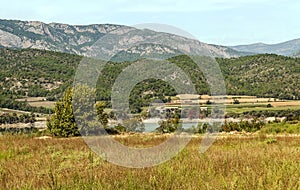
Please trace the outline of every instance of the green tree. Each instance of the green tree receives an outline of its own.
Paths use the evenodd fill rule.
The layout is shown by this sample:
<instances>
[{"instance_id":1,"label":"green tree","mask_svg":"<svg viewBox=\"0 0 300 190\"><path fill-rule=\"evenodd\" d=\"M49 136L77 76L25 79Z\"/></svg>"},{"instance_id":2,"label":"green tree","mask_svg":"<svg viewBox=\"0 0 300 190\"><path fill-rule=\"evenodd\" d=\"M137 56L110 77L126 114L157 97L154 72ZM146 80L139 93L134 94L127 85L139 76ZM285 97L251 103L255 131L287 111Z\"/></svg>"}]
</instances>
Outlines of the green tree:
<instances>
[{"instance_id":1,"label":"green tree","mask_svg":"<svg viewBox=\"0 0 300 190\"><path fill-rule=\"evenodd\" d=\"M108 119L108 115L104 112L105 104L99 103L95 103L96 96L96 92L95 88L92 88L85 84L77 84L73 91L73 105L74 113L80 134L87 136L102 134L104 129L102 129L107 127Z\"/></svg>"},{"instance_id":2,"label":"green tree","mask_svg":"<svg viewBox=\"0 0 300 190\"><path fill-rule=\"evenodd\" d=\"M104 112L105 104L102 102L95 104L95 89L83 84L77 84L74 89L70 88L67 89L62 100L58 101L55 105L54 113L48 121L47 126L50 132L51 133L56 136L66 137L82 135L97 135L103 132L102 128L107 128L108 118L108 114Z\"/></svg>"},{"instance_id":3,"label":"green tree","mask_svg":"<svg viewBox=\"0 0 300 190\"><path fill-rule=\"evenodd\" d=\"M106 128L108 123L108 115L109 114L105 113L104 109L106 108L105 102L100 102L96 103L95 107L97 115L98 120L101 124L104 127L102 128Z\"/></svg>"},{"instance_id":4,"label":"green tree","mask_svg":"<svg viewBox=\"0 0 300 190\"><path fill-rule=\"evenodd\" d=\"M79 134L78 127L77 129L76 125L73 112L72 97L72 89L68 88L65 93L64 96L61 101L56 102L55 106L54 111L55 112L48 121L47 123L47 127L50 133L56 136L67 137L74 136L78 136Z\"/></svg>"},{"instance_id":5,"label":"green tree","mask_svg":"<svg viewBox=\"0 0 300 190\"><path fill-rule=\"evenodd\" d=\"M177 130L182 130L182 124L180 120L178 115L176 114L174 118L170 118L166 120L162 121L159 122L159 127L155 129L157 130L155 131L157 131L161 133L172 133L176 131Z\"/></svg>"}]
</instances>

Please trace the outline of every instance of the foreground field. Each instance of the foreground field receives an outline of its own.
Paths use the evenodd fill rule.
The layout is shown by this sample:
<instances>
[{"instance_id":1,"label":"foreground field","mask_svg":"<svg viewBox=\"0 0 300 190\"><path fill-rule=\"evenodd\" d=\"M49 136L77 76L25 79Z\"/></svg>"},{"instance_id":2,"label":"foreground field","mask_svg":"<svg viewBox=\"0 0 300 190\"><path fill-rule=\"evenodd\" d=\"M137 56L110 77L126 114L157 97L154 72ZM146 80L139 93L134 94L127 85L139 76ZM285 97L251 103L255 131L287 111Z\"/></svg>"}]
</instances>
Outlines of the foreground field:
<instances>
[{"instance_id":1,"label":"foreground field","mask_svg":"<svg viewBox=\"0 0 300 190\"><path fill-rule=\"evenodd\" d=\"M170 161L154 167L141 169L133 169L116 166L106 162L90 151L81 138L61 139L40 139L18 136L1 136L0 141L0 189L300 189L300 183L300 137L278 137L274 138L259 136L247 138L238 136L219 138L211 148L203 154L198 153L201 137L195 137L182 152ZM115 137L122 143L131 146L154 145L165 140L166 136L145 135L141 136L132 135Z\"/></svg>"}]
</instances>

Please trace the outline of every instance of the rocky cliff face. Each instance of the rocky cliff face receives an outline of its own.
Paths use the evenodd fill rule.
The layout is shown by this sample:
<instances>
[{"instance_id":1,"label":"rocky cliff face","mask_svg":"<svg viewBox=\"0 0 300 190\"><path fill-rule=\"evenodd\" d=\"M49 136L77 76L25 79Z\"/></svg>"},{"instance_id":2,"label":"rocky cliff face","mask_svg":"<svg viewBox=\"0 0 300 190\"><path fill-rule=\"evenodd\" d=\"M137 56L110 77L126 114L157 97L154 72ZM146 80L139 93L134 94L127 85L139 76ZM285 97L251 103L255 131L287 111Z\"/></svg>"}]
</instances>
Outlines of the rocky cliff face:
<instances>
[{"instance_id":1,"label":"rocky cliff face","mask_svg":"<svg viewBox=\"0 0 300 190\"><path fill-rule=\"evenodd\" d=\"M96 40L107 33L120 27L119 25L114 25L106 24L100 25L78 26L74 26L63 24L53 23L47 24L40 22L34 21L30 22L26 21L4 20L0 20L0 44L2 47L15 48L30 48L50 50L59 51L78 54L84 54L84 52L88 50L88 47L92 45Z\"/></svg>"},{"instance_id":2,"label":"rocky cliff face","mask_svg":"<svg viewBox=\"0 0 300 190\"><path fill-rule=\"evenodd\" d=\"M93 44L100 38L106 34L115 31L114 35L124 36L124 34L133 28L123 26L124 30L117 30L122 27L121 25L105 24L99 24L82 26L53 23L47 24L42 22L36 21L1 20L0 21L0 47L15 48L29 48L50 50L92 56L89 54ZM218 57L235 57L246 54L223 46L211 45L171 34L156 32L150 30L142 33L137 33L131 37L131 40L139 41L148 37L155 38L158 42L166 39L173 40L174 43L181 44L188 46L192 45L193 46L192 50L187 49L187 52L194 53L192 52L200 48L204 49L212 55ZM149 52L161 53L162 54L169 51L175 51L164 47L152 46L138 50L138 54L149 54ZM127 51L132 51L132 48Z\"/></svg>"}]
</instances>

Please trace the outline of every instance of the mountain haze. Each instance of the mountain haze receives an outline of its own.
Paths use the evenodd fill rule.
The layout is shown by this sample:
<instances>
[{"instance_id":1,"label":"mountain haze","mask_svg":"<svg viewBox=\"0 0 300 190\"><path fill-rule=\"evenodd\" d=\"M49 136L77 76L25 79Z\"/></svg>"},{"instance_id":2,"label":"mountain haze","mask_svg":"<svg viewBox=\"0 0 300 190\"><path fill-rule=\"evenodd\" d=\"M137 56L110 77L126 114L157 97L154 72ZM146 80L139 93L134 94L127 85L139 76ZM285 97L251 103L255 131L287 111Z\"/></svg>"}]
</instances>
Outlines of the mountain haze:
<instances>
[{"instance_id":1,"label":"mountain haze","mask_svg":"<svg viewBox=\"0 0 300 190\"><path fill-rule=\"evenodd\" d=\"M275 54L289 56L299 56L300 52L300 39L295 39L286 42L275 44L270 44L258 43L247 45L231 46L231 48L237 51L243 51L250 52L258 54L262 54L266 53L271 54Z\"/></svg>"}]
</instances>

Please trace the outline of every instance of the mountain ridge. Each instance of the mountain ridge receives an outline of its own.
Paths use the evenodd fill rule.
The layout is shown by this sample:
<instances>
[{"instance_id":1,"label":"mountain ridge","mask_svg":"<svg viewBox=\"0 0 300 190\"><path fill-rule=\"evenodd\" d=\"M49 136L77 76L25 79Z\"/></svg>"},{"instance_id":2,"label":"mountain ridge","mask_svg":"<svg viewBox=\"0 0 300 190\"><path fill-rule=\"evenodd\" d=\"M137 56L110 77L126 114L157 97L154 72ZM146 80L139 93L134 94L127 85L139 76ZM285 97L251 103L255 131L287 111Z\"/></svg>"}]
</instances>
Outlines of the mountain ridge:
<instances>
[{"instance_id":1,"label":"mountain ridge","mask_svg":"<svg viewBox=\"0 0 300 190\"><path fill-rule=\"evenodd\" d=\"M287 56L300 56L298 55L300 52L300 38L296 39L295 39L279 43L271 44L261 43L255 43L246 45L228 46L229 47L237 51L243 51L250 52L258 54L264 54L266 53L271 54L275 54Z\"/></svg>"},{"instance_id":2,"label":"mountain ridge","mask_svg":"<svg viewBox=\"0 0 300 190\"><path fill-rule=\"evenodd\" d=\"M104 24L72 25L54 22L46 23L39 21L32 21L12 20L0 19L0 48L24 48L43 49L52 51L56 51L81 55L90 56L91 49L97 40L109 33L113 33L113 31L117 31L116 36L119 37L124 33L123 29L128 31L133 30L139 30L132 27L123 25L111 24L108 23ZM158 32L147 29L142 29L143 33L131 36L133 39L144 38L154 38L158 41L164 41L161 36L173 40L175 45L180 44L186 44L194 50L203 48L211 55L215 57L222 57L226 58L244 56L258 54L275 54L294 57L300 57L300 38L287 41L275 44L267 44L262 42L245 45L227 46L204 43L196 40L172 34L162 32ZM148 48L147 51L153 51L155 56L157 53L157 49ZM127 50L121 49L119 50L123 52ZM161 49L166 49L162 45ZM147 52L141 52L141 54L145 54ZM186 53L193 53L192 51Z\"/></svg>"},{"instance_id":3,"label":"mountain ridge","mask_svg":"<svg viewBox=\"0 0 300 190\"><path fill-rule=\"evenodd\" d=\"M4 20L0 18L0 47L15 48L25 48L42 49L82 55L87 55L96 41L108 33L115 31L122 27L123 27L127 30L134 28L129 26L110 24L101 24L79 25L71 25L60 23L50 23L48 24L38 21ZM197 46L206 48L209 53L214 56L227 58L232 57L237 57L243 55L249 55L249 53L236 51L225 46L208 44L173 34L171 34L160 32L156 32L152 30L149 30L144 32L146 38L152 37L162 41L164 40L158 39L162 33L165 37L174 40L174 43L181 44L186 44L190 43L193 45L197 44ZM197 47L193 48L197 50ZM117 32L122 32L121 30ZM121 35L117 33L116 35Z\"/></svg>"},{"instance_id":4,"label":"mountain ridge","mask_svg":"<svg viewBox=\"0 0 300 190\"><path fill-rule=\"evenodd\" d=\"M26 48L43 49L48 50L65 52L67 53L82 54L86 51L89 51L85 47L92 43L104 35L108 32L122 26L120 25L113 25L109 24L97 25L90 25L86 26L80 25L70 25L59 23L52 23L48 24L38 21L4 20L0 19L0 45L4 47L11 48Z\"/></svg>"}]
</instances>

